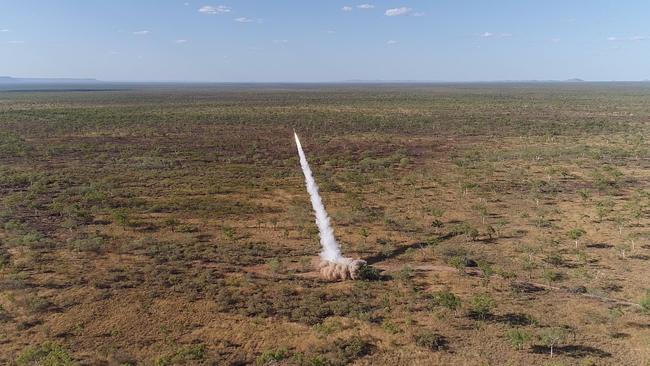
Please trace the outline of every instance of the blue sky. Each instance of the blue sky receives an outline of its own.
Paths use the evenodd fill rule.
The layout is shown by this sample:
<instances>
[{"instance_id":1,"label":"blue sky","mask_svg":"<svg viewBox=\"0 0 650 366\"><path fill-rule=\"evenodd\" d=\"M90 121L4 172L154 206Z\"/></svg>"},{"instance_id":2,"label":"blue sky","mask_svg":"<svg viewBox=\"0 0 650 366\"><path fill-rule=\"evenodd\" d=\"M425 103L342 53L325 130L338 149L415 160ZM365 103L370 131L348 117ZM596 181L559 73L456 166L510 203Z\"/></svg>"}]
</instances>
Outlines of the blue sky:
<instances>
[{"instance_id":1,"label":"blue sky","mask_svg":"<svg viewBox=\"0 0 650 366\"><path fill-rule=\"evenodd\" d=\"M439 1L237 0L224 1L164 0L0 0L0 75L23 77L87 77L105 80L160 81L337 81L354 79L468 81L584 78L588 80L650 80L650 1L547 0L487 1Z\"/></svg>"}]
</instances>

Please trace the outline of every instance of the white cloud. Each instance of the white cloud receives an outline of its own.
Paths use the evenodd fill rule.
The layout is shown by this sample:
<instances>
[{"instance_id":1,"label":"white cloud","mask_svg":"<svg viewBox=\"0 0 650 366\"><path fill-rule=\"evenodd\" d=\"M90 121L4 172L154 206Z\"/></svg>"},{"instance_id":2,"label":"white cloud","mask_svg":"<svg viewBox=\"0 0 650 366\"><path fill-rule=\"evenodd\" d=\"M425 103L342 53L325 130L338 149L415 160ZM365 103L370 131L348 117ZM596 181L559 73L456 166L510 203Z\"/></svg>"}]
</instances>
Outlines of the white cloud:
<instances>
[{"instance_id":1,"label":"white cloud","mask_svg":"<svg viewBox=\"0 0 650 366\"><path fill-rule=\"evenodd\" d=\"M510 37L513 35L510 33L499 33L487 32L487 31L483 33L478 36L485 38L494 37Z\"/></svg>"},{"instance_id":2,"label":"white cloud","mask_svg":"<svg viewBox=\"0 0 650 366\"><path fill-rule=\"evenodd\" d=\"M0 32L8 32L11 30L7 29L0 29Z\"/></svg>"},{"instance_id":3,"label":"white cloud","mask_svg":"<svg viewBox=\"0 0 650 366\"><path fill-rule=\"evenodd\" d=\"M366 4L368 3L364 4L357 5L357 8L362 9L371 9L375 8L375 6L371 4Z\"/></svg>"},{"instance_id":4,"label":"white cloud","mask_svg":"<svg viewBox=\"0 0 650 366\"><path fill-rule=\"evenodd\" d=\"M201 13L213 15L218 14L230 13L232 9L230 7L222 5L215 6L211 6L207 5L206 6L202 6L198 11Z\"/></svg>"},{"instance_id":5,"label":"white cloud","mask_svg":"<svg viewBox=\"0 0 650 366\"><path fill-rule=\"evenodd\" d=\"M182 5L187 6L191 5L190 4L189 2L186 2Z\"/></svg>"},{"instance_id":6,"label":"white cloud","mask_svg":"<svg viewBox=\"0 0 650 366\"><path fill-rule=\"evenodd\" d=\"M245 23L249 23L254 21L253 19L245 17L239 17L234 19L236 22Z\"/></svg>"},{"instance_id":7,"label":"white cloud","mask_svg":"<svg viewBox=\"0 0 650 366\"><path fill-rule=\"evenodd\" d=\"M132 33L135 35L147 35L151 33L149 30L140 30L142 31L136 31Z\"/></svg>"},{"instance_id":8,"label":"white cloud","mask_svg":"<svg viewBox=\"0 0 650 366\"><path fill-rule=\"evenodd\" d=\"M179 44L183 44L188 42L187 40L183 39L178 39L173 41L175 42L173 43Z\"/></svg>"},{"instance_id":9,"label":"white cloud","mask_svg":"<svg viewBox=\"0 0 650 366\"><path fill-rule=\"evenodd\" d=\"M343 11L348 12L353 10L354 9L350 6L345 6L340 9Z\"/></svg>"},{"instance_id":10,"label":"white cloud","mask_svg":"<svg viewBox=\"0 0 650 366\"><path fill-rule=\"evenodd\" d=\"M278 39L271 41L276 44L285 44L289 42L288 40L284 39Z\"/></svg>"},{"instance_id":11,"label":"white cloud","mask_svg":"<svg viewBox=\"0 0 650 366\"><path fill-rule=\"evenodd\" d=\"M413 13L412 16L419 17L423 16L426 14L423 12L415 12L417 13Z\"/></svg>"},{"instance_id":12,"label":"white cloud","mask_svg":"<svg viewBox=\"0 0 650 366\"><path fill-rule=\"evenodd\" d=\"M641 41L650 40L650 36L645 36L635 35L637 36L626 37L620 38L622 37L615 37L613 36L607 37L607 41Z\"/></svg>"},{"instance_id":13,"label":"white cloud","mask_svg":"<svg viewBox=\"0 0 650 366\"><path fill-rule=\"evenodd\" d=\"M387 43L389 45L393 45L398 43L397 41L393 40L388 40Z\"/></svg>"},{"instance_id":14,"label":"white cloud","mask_svg":"<svg viewBox=\"0 0 650 366\"><path fill-rule=\"evenodd\" d=\"M399 8L386 9L385 14L387 16L398 16L405 15L409 14L412 10L411 8L403 7Z\"/></svg>"},{"instance_id":15,"label":"white cloud","mask_svg":"<svg viewBox=\"0 0 650 366\"><path fill-rule=\"evenodd\" d=\"M26 43L24 41L16 40L12 40L7 42L10 44L22 44Z\"/></svg>"},{"instance_id":16,"label":"white cloud","mask_svg":"<svg viewBox=\"0 0 650 366\"><path fill-rule=\"evenodd\" d=\"M327 30L326 33L329 34L334 34L337 32L333 30Z\"/></svg>"}]
</instances>

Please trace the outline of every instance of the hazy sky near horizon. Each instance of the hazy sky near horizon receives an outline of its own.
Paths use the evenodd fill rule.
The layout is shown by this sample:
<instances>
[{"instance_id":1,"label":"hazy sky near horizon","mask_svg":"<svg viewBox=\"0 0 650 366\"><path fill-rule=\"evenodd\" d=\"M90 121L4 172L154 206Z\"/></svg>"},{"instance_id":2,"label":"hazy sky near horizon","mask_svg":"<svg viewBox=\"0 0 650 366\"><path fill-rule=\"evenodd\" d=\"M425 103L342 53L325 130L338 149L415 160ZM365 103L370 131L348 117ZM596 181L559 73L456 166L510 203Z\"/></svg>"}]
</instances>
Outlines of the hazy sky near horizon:
<instances>
[{"instance_id":1,"label":"hazy sky near horizon","mask_svg":"<svg viewBox=\"0 0 650 366\"><path fill-rule=\"evenodd\" d=\"M299 81L390 80L471 81L581 78L588 80L650 80L650 0L608 1L593 0L501 1L435 1L244 0L216 1L174 0L0 0L0 75L20 77L82 77L121 81Z\"/></svg>"}]
</instances>

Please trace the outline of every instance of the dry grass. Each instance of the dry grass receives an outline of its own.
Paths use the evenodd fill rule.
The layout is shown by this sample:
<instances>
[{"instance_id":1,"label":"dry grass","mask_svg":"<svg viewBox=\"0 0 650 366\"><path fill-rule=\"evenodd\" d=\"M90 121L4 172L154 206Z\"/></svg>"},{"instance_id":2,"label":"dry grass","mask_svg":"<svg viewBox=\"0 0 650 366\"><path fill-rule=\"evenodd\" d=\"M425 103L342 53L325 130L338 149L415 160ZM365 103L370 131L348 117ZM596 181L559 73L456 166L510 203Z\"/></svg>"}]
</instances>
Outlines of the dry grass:
<instances>
[{"instance_id":1,"label":"dry grass","mask_svg":"<svg viewBox=\"0 0 650 366\"><path fill-rule=\"evenodd\" d=\"M0 363L26 365L45 357L78 364L206 365L211 364L387 365L450 364L483 365L527 364L644 365L650 361L650 318L647 314L647 268L650 257L650 218L649 89L639 85L580 85L564 86L430 86L247 88L202 88L76 93L4 93L0 113ZM377 281L321 282L310 264L319 251L318 238L290 133L294 126L299 132L346 256L363 258L383 273Z\"/></svg>"}]
</instances>

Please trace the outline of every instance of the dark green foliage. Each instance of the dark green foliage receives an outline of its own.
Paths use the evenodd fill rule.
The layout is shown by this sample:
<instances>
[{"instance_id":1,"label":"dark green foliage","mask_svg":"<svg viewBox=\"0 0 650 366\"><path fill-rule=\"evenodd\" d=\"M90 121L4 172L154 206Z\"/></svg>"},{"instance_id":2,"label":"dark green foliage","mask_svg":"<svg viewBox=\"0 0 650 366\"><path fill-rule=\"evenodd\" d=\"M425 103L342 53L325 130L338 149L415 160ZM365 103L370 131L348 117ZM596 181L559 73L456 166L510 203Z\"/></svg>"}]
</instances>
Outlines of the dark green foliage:
<instances>
[{"instance_id":1,"label":"dark green foliage","mask_svg":"<svg viewBox=\"0 0 650 366\"><path fill-rule=\"evenodd\" d=\"M358 274L358 278L362 280L368 281L372 281L379 280L380 278L380 274L379 270L375 267L368 265L362 265L359 269Z\"/></svg>"},{"instance_id":2,"label":"dark green foliage","mask_svg":"<svg viewBox=\"0 0 650 366\"><path fill-rule=\"evenodd\" d=\"M422 331L417 333L413 336L415 343L419 346L433 351L437 351L446 349L448 343L447 339L443 336L439 334L432 331Z\"/></svg>"},{"instance_id":3,"label":"dark green foliage","mask_svg":"<svg viewBox=\"0 0 650 366\"><path fill-rule=\"evenodd\" d=\"M461 305L461 299L452 292L448 290L443 290L445 291L436 292L431 295L432 300L434 305L444 307L450 310L457 310Z\"/></svg>"}]
</instances>

